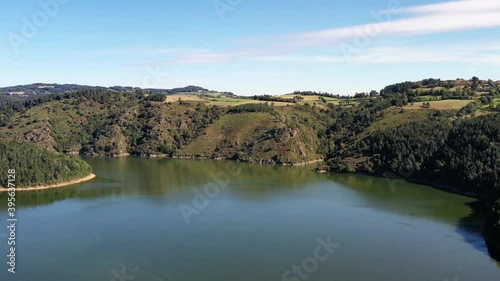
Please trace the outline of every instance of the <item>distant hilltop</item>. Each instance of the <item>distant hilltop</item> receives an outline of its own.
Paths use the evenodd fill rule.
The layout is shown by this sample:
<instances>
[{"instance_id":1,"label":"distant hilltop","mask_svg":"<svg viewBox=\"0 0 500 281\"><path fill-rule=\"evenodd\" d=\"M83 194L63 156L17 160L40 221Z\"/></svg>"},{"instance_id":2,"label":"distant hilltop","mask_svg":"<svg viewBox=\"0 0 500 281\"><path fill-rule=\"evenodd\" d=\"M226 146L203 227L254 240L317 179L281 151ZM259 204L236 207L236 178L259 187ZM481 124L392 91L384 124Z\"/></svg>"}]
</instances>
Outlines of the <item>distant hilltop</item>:
<instances>
[{"instance_id":1,"label":"distant hilltop","mask_svg":"<svg viewBox=\"0 0 500 281\"><path fill-rule=\"evenodd\" d=\"M469 79L458 78L454 80L444 80L431 78L413 82L409 81L386 86L385 89L349 94L308 91L296 91L292 93L283 93L284 96L293 95L318 96L329 97L352 96L357 97L385 95L395 93L405 93L421 95L431 94L440 96L444 93L451 94L469 89L477 92L488 93L489 90L494 89L500 85L500 81L489 80L483 80L477 77ZM152 94L179 95L195 95L203 98L242 97L231 92L212 90L197 86L192 85L184 87L169 89L147 88L124 86L117 86L107 87L72 84L38 83L5 87L0 87L0 96L8 96L22 98L30 98L53 94L58 94L86 90L110 90L118 92L132 92L140 90L144 90ZM271 95L259 94L257 96L265 96L270 97Z\"/></svg>"},{"instance_id":2,"label":"distant hilltop","mask_svg":"<svg viewBox=\"0 0 500 281\"><path fill-rule=\"evenodd\" d=\"M146 90L154 94L165 94L170 95L184 93L210 94L215 93L223 94L225 96L232 96L235 94L228 92L223 92L213 91L197 86L188 86L179 88L167 89L144 89L137 87L132 87L116 86L110 87L92 86L73 84L56 84L37 83L33 84L5 87L0 87L0 95L4 95L22 97L29 97L53 94L59 94L76 91L87 90L110 90L120 92L127 92L139 90Z\"/></svg>"}]
</instances>

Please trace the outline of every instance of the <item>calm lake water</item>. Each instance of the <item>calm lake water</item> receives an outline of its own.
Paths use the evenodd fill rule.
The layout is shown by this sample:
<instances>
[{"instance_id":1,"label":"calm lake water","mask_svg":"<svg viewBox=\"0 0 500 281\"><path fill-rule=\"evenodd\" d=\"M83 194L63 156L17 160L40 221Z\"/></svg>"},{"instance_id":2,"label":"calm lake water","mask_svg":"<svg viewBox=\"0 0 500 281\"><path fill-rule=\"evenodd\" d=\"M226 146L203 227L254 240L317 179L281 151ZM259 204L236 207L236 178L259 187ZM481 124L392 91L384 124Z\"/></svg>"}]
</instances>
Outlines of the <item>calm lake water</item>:
<instances>
[{"instance_id":1,"label":"calm lake water","mask_svg":"<svg viewBox=\"0 0 500 281\"><path fill-rule=\"evenodd\" d=\"M0 280L41 281L190 281L207 280L222 281L271 280L386 281L477 281L500 280L500 264L490 258L481 235L483 216L472 209L476 200L439 191L425 186L363 176L314 174L309 168L268 167L230 162L134 158L112 159L88 159L98 177L92 181L62 189L18 194L17 266L15 275L7 273L7 248L5 227L0 228L1 271ZM0 225L6 225L6 195L1 194Z\"/></svg>"}]
</instances>

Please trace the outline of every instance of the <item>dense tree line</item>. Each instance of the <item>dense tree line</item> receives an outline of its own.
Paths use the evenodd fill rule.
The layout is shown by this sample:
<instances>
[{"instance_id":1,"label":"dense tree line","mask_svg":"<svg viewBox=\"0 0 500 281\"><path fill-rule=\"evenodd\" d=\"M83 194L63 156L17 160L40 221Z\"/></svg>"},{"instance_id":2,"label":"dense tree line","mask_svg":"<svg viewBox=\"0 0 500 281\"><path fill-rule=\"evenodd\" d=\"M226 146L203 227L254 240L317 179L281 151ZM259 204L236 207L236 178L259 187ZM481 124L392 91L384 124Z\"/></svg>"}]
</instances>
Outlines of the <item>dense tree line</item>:
<instances>
[{"instance_id":1,"label":"dense tree line","mask_svg":"<svg viewBox=\"0 0 500 281\"><path fill-rule=\"evenodd\" d=\"M132 92L143 89L136 87L132 87L114 86L109 88L97 86L91 86L72 84L50 84L37 83L33 84L13 86L0 88L0 95L15 92L24 92L24 95L29 96L38 96L54 94L61 94L69 92L94 90L95 91L109 90L117 92ZM159 93L166 94L189 93L207 92L210 90L196 86L188 86L186 87L182 87L171 89L157 89L153 88L149 89L144 89L151 93L157 94ZM223 93L227 95L232 95L232 93Z\"/></svg>"},{"instance_id":2,"label":"dense tree line","mask_svg":"<svg viewBox=\"0 0 500 281\"><path fill-rule=\"evenodd\" d=\"M404 94L408 93L412 90L415 90L421 87L421 84L417 82L407 82L399 83L387 86L379 93L383 96L386 96L392 94Z\"/></svg>"},{"instance_id":3,"label":"dense tree line","mask_svg":"<svg viewBox=\"0 0 500 281\"><path fill-rule=\"evenodd\" d=\"M15 185L18 187L28 187L55 184L69 181L88 176L91 172L90 166L83 160L68 156L56 154L45 150L28 145L16 143L0 141L0 171L5 172L12 169L16 171ZM1 178L0 183L2 187L8 187L8 179L5 173Z\"/></svg>"},{"instance_id":4,"label":"dense tree line","mask_svg":"<svg viewBox=\"0 0 500 281\"><path fill-rule=\"evenodd\" d=\"M294 98L285 98L277 96L265 95L257 95L253 96L253 98L254 100L272 102L281 102L296 103L298 100Z\"/></svg>"},{"instance_id":5,"label":"dense tree line","mask_svg":"<svg viewBox=\"0 0 500 281\"><path fill-rule=\"evenodd\" d=\"M227 111L230 113L234 113L253 112L265 112L269 113L274 111L274 107L273 107L266 103L261 103L263 104L245 104L237 106L232 107Z\"/></svg>"},{"instance_id":6,"label":"dense tree line","mask_svg":"<svg viewBox=\"0 0 500 281\"><path fill-rule=\"evenodd\" d=\"M307 91L296 91L292 93L295 95L312 96L328 97L333 98L338 98L341 96L337 94L337 95L325 92Z\"/></svg>"},{"instance_id":7,"label":"dense tree line","mask_svg":"<svg viewBox=\"0 0 500 281\"><path fill-rule=\"evenodd\" d=\"M427 79L416 82L407 82L399 83L387 86L381 91L381 95L386 98L400 97L408 102L418 102L430 100L442 100L453 99L468 100L476 98L485 93L492 98L500 97L500 85L492 80L484 81L476 77L474 77L468 81L463 80L451 81L442 81L439 79ZM401 105L399 102L393 105ZM401 104L406 105L404 101Z\"/></svg>"},{"instance_id":8,"label":"dense tree line","mask_svg":"<svg viewBox=\"0 0 500 281\"><path fill-rule=\"evenodd\" d=\"M100 90L105 89L104 87L90 86L71 84L52 84L34 83L36 84L25 85L21 85L9 87L0 88L0 93L19 92L25 92L25 95L31 96L32 95L39 95L60 94L73 91L88 90Z\"/></svg>"},{"instance_id":9,"label":"dense tree line","mask_svg":"<svg viewBox=\"0 0 500 281\"><path fill-rule=\"evenodd\" d=\"M475 118L461 119L451 123L447 118L434 118L423 121L412 122L393 128L374 132L362 140L351 145L345 154L340 155L329 162L333 170L366 172L380 174L388 172L399 174L410 174L411 178L426 180L436 183L451 186L462 192L476 194L483 197L494 198L499 194L500 186L500 114L492 114ZM355 168L342 160L351 156L364 157L370 159Z\"/></svg>"},{"instance_id":10,"label":"dense tree line","mask_svg":"<svg viewBox=\"0 0 500 281\"><path fill-rule=\"evenodd\" d=\"M468 190L477 191L482 194L493 196L497 196L500 189L500 114L492 114L475 118L457 120L453 125L444 150L437 156L444 160L450 171L450 176L456 179L455 184L462 182L462 186Z\"/></svg>"},{"instance_id":11,"label":"dense tree line","mask_svg":"<svg viewBox=\"0 0 500 281\"><path fill-rule=\"evenodd\" d=\"M343 163L341 159L336 159L330 163L334 169L382 174L387 171L396 172L394 173L412 171L416 175L433 168L433 162L431 158L442 146L447 137L447 124L440 122L423 122L420 124L412 123L382 131L377 131L371 134L361 141L352 145L352 151L356 151L362 157L369 157L370 161L365 162L361 167L352 167Z\"/></svg>"},{"instance_id":12,"label":"dense tree line","mask_svg":"<svg viewBox=\"0 0 500 281\"><path fill-rule=\"evenodd\" d=\"M196 86L186 86L188 87L176 88L168 90L167 89L167 93L171 94L184 93L188 93L203 92L207 92L208 90L204 88Z\"/></svg>"},{"instance_id":13,"label":"dense tree line","mask_svg":"<svg viewBox=\"0 0 500 281\"><path fill-rule=\"evenodd\" d=\"M148 95L146 99L150 101L163 102L166 100L166 95L160 94L152 94Z\"/></svg>"}]
</instances>

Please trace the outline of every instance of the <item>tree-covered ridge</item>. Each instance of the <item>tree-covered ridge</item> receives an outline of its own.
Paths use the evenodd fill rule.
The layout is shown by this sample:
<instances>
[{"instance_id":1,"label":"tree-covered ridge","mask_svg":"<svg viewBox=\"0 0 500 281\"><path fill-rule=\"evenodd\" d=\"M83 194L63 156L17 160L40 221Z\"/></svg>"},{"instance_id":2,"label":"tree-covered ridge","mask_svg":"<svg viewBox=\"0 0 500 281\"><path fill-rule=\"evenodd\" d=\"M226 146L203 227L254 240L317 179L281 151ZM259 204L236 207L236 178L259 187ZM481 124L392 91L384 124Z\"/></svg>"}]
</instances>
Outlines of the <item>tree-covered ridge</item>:
<instances>
[{"instance_id":1,"label":"tree-covered ridge","mask_svg":"<svg viewBox=\"0 0 500 281\"><path fill-rule=\"evenodd\" d=\"M17 188L42 186L62 183L85 177L91 174L91 167L83 160L65 155L57 154L38 148L29 145L10 142L0 141L0 170L5 172L14 169L16 175L14 184ZM1 179L0 187L8 187L8 180L5 174Z\"/></svg>"},{"instance_id":2,"label":"tree-covered ridge","mask_svg":"<svg viewBox=\"0 0 500 281\"><path fill-rule=\"evenodd\" d=\"M458 191L475 194L491 198L499 193L500 187L500 113L452 121L448 118L436 117L414 122L407 123L393 128L377 131L348 147L336 157L328 161L332 171L374 173L381 175L389 172L407 178L424 180L438 184L452 186ZM359 162L347 161L354 158L364 160Z\"/></svg>"},{"instance_id":3,"label":"tree-covered ridge","mask_svg":"<svg viewBox=\"0 0 500 281\"><path fill-rule=\"evenodd\" d=\"M204 98L200 95L165 99L166 95L140 90L119 92L115 90L95 89L43 96L35 99L0 102L0 134L4 139L32 144L62 153L74 153L109 156L126 154L145 155L157 155L241 159L241 143L253 145L253 149L245 153L245 158L256 162L281 163L271 159L282 159L285 154L296 154L300 157L284 157L291 160L297 158L301 162L313 161L312 156L327 160L340 157L344 147L352 145L359 137L369 131L374 123L389 119L384 115L395 106L403 107L409 103L407 88L422 87L422 92L426 92L425 87L439 87L443 81L425 81L410 82L388 87L380 97L376 91L349 97L335 96L323 93L305 92L299 96L269 97L269 102L251 98L222 98L216 97ZM498 102L492 94L477 92L486 89L496 91L499 83L478 80L474 97L478 100L455 112L437 110L435 114L447 117L472 115L476 110L495 112L483 104ZM245 132L223 116L230 115L236 118L244 113L270 113L271 118L256 126L245 142L222 137L228 132ZM475 79L451 83L457 89L475 84ZM296 142L275 136L273 132L288 132ZM207 147L189 147L190 143L214 142L214 137L219 143L214 143ZM427 101L428 108L412 109L429 115L433 112L431 104ZM205 91L201 88L191 86L173 90L177 91ZM401 124L407 116L404 109L398 114ZM231 106L217 105L225 102ZM274 151L274 155L263 151Z\"/></svg>"},{"instance_id":4,"label":"tree-covered ridge","mask_svg":"<svg viewBox=\"0 0 500 281\"><path fill-rule=\"evenodd\" d=\"M497 98L500 97L500 82L491 80L481 80L477 77L474 77L469 80L460 79L443 81L440 79L427 79L416 82L406 82L390 85L381 90L380 94L384 97L398 96L403 95L403 98L409 102L418 102L436 98L444 100L450 99L471 100L477 98L478 94Z\"/></svg>"},{"instance_id":5,"label":"tree-covered ridge","mask_svg":"<svg viewBox=\"0 0 500 281\"><path fill-rule=\"evenodd\" d=\"M252 143L259 143L258 148L248 152L255 155L251 159L256 162L278 163L282 160L304 162L321 159L317 154L319 142L308 140L294 124L302 122L301 118L313 117L305 123L314 122L320 117L319 108L308 107L298 108L278 108L268 104L244 104L232 107L222 107L201 102L185 101L180 98L174 102L167 102L146 91L140 91L120 93L106 90L92 90L45 96L37 99L0 104L4 121L0 124L0 136L9 140L31 144L62 153L77 153L89 155L104 155L111 156L129 154L146 156L157 155L188 157L221 158L231 159L240 157L239 149L245 143L224 137L229 132L233 132L237 135L246 134ZM247 132L245 128L230 120L246 113L270 113L268 123L254 123L256 131ZM195 146L187 147L195 141L208 142L210 147ZM291 132L291 137L280 138L272 132ZM315 130L307 133L317 139ZM301 144L300 151L292 146ZM213 133L215 137L207 137L208 133ZM290 127L295 128L295 132L290 131ZM278 157L287 154L291 157ZM220 120L224 116L231 117Z\"/></svg>"},{"instance_id":6,"label":"tree-covered ridge","mask_svg":"<svg viewBox=\"0 0 500 281\"><path fill-rule=\"evenodd\" d=\"M320 154L327 160L341 156L344 147L352 145L359 137L369 131L374 123L388 119L385 115L393 107L404 107L398 118L404 120L412 91L420 91L423 97L429 98L432 93L447 85L450 91L459 91L467 87L472 90L475 101L456 111L436 111L435 114L448 118L468 116L480 109L484 112L496 112L490 108L499 102L496 97L500 83L473 78L469 80L445 81L429 79L418 82L408 82L387 86L380 97L376 91L358 94L354 97L343 97L330 94L310 92L297 92L293 95L281 97L259 96L269 100L268 104L251 96L247 99L229 98L225 101L213 96L205 99L199 95L165 99L165 95L141 90L119 92L115 90L93 89L45 96L35 99L0 102L0 135L5 139L33 144L63 153L76 153L98 155L119 155L126 154L149 155L161 154L183 156L203 155L218 158L234 158L238 141L230 145L233 140L223 140L227 145L234 147L222 154L209 151L194 150L184 151L185 147L207 134L209 127L216 126L221 131L244 131L235 124L226 127L219 121L223 116L265 112L275 117L269 124L268 132L286 131L295 128L294 136L300 136L297 123L307 124L301 128L313 129L308 134L312 142L301 141L308 151L294 147L286 148L304 155ZM270 134L258 131L251 139L265 141ZM189 86L171 91L206 91L202 88ZM433 112L433 104L425 102L428 107L411 111ZM282 147L283 144L272 143L271 147ZM232 106L218 106L225 102ZM313 160L306 157L302 160Z\"/></svg>"},{"instance_id":7,"label":"tree-covered ridge","mask_svg":"<svg viewBox=\"0 0 500 281\"><path fill-rule=\"evenodd\" d=\"M37 83L33 84L25 85L21 85L6 87L0 87L0 95L4 95L21 96L25 97L41 95L56 94L61 94L66 92L84 90L96 90L105 89L105 87L91 86L72 84L52 84Z\"/></svg>"},{"instance_id":8,"label":"tree-covered ridge","mask_svg":"<svg viewBox=\"0 0 500 281\"><path fill-rule=\"evenodd\" d=\"M299 92L279 97L270 96L240 97L207 93L195 87L177 90L201 91L196 94L167 95L143 90L92 89L44 96L34 99L0 99L0 139L30 144L59 153L76 153L99 156L134 155L221 159L270 164L295 164L324 159L326 163L320 169L336 172L360 172L422 181L451 188L458 192L476 195L493 202L499 195L500 139L500 83L474 78L467 80L445 81L434 79L396 84L385 88L380 92L360 93L350 97L318 92Z\"/></svg>"},{"instance_id":9,"label":"tree-covered ridge","mask_svg":"<svg viewBox=\"0 0 500 281\"><path fill-rule=\"evenodd\" d=\"M324 93L306 92L299 96L271 97L267 102L251 98L246 99L228 98L232 106L219 106L216 98L207 99L184 97L164 99L165 95L141 90L119 92L115 90L95 89L45 96L35 99L0 102L0 137L17 142L29 143L58 152L108 156L128 154L143 155L157 155L237 159L269 163L305 162L320 159L328 160L333 170L374 172L400 165L415 169L416 173L430 171L436 163L428 163L430 156L440 149L448 131L453 125L443 125L443 135L421 138L432 131L433 120L440 119L444 124L455 118L462 119L480 109L484 112L496 112L486 105L498 102L496 98L500 83L473 78L469 80L445 81L429 79L418 82L408 82L387 86L380 97L376 91L349 97L342 97ZM447 85L450 91L459 91L466 88L473 89L475 101L458 110L434 110L429 101L426 108L408 110L409 97L415 90L427 97ZM402 130L406 128L393 129L413 118L422 122L407 128L408 132L382 132L387 129ZM250 131L233 121L243 117L256 120L249 124ZM394 135L403 134L409 143L394 142L386 133ZM387 139L387 144L371 149L370 142L375 142ZM174 91L205 91L201 88L192 86ZM421 142L436 141L427 146L419 147ZM400 159L391 163L385 162L392 157Z\"/></svg>"},{"instance_id":10,"label":"tree-covered ridge","mask_svg":"<svg viewBox=\"0 0 500 281\"><path fill-rule=\"evenodd\" d=\"M9 95L30 96L54 94L61 94L74 91L105 90L111 90L121 92L129 92L143 89L136 87L130 87L116 86L110 87L92 86L73 84L54 84L36 83L35 84L12 86L8 87L0 87L0 95ZM147 90L156 93L174 94L184 92L209 92L209 90L198 86L188 86L171 89L156 89L152 88Z\"/></svg>"}]
</instances>

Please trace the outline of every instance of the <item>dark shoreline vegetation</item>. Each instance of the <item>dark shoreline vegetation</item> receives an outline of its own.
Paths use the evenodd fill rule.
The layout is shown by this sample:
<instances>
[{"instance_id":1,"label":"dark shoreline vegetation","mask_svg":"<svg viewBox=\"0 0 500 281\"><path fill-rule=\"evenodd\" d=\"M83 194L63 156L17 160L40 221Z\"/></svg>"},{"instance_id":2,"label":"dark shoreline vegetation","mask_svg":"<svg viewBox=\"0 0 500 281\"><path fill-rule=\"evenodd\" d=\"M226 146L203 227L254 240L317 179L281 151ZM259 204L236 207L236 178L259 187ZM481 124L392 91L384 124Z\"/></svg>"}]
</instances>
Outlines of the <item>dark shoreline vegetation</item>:
<instances>
[{"instance_id":1,"label":"dark shoreline vegetation","mask_svg":"<svg viewBox=\"0 0 500 281\"><path fill-rule=\"evenodd\" d=\"M13 169L16 171L16 177L14 183L16 188L23 189L21 188L44 186L64 183L79 179L90 175L92 171L90 165L81 159L51 152L38 148L29 145L11 142L0 141L0 170L5 171ZM1 177L0 184L1 187L8 188L9 183L7 177Z\"/></svg>"},{"instance_id":2,"label":"dark shoreline vegetation","mask_svg":"<svg viewBox=\"0 0 500 281\"><path fill-rule=\"evenodd\" d=\"M484 232L485 240L490 251L490 252L495 259L500 260L500 243L499 239L500 235L500 198L493 205L492 210L488 216L487 219Z\"/></svg>"},{"instance_id":3,"label":"dark shoreline vegetation","mask_svg":"<svg viewBox=\"0 0 500 281\"><path fill-rule=\"evenodd\" d=\"M388 86L379 92L358 93L353 97L311 92L298 92L280 97L267 96L238 97L230 93L213 93L199 87L186 87L173 92L163 92L123 88L119 90L96 88L24 98L3 97L0 103L0 136L3 140L28 144L62 154L77 154L95 156L139 155L149 157L160 156L182 158L226 159L252 163L289 165L324 160L316 169L323 171L342 173L360 173L425 183L443 189L480 198L492 210L485 228L485 237L493 254L497 256L500 241L498 202L500 190L500 82L486 81L474 77L469 80L450 80L428 79L417 82L406 82ZM50 172L47 180L68 175L54 167L47 166ZM41 174L34 181L45 180Z\"/></svg>"}]
</instances>

